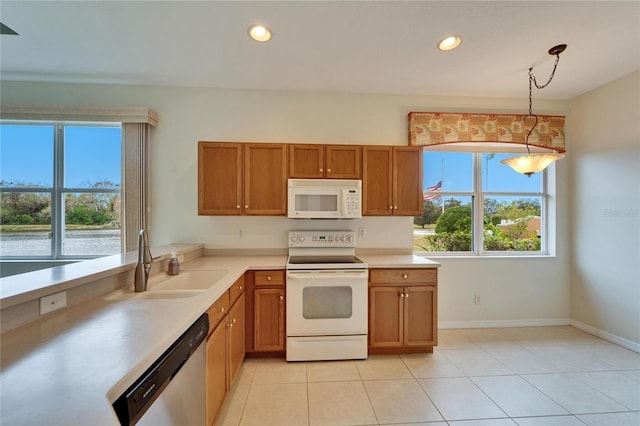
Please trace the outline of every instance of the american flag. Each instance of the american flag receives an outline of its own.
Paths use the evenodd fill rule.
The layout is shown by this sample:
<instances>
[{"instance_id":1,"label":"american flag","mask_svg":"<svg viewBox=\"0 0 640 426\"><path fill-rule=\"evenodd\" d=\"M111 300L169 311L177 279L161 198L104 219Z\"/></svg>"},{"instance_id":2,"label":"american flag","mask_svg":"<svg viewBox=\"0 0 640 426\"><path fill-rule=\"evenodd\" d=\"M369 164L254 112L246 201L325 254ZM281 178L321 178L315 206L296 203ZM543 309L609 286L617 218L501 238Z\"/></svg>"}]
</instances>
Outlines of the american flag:
<instances>
[{"instance_id":1,"label":"american flag","mask_svg":"<svg viewBox=\"0 0 640 426\"><path fill-rule=\"evenodd\" d=\"M428 187L423 196L424 201L425 200L429 200L434 199L439 197L439 195L431 194L427 194L427 192L441 192L442 190L442 181L438 181L435 185Z\"/></svg>"}]
</instances>

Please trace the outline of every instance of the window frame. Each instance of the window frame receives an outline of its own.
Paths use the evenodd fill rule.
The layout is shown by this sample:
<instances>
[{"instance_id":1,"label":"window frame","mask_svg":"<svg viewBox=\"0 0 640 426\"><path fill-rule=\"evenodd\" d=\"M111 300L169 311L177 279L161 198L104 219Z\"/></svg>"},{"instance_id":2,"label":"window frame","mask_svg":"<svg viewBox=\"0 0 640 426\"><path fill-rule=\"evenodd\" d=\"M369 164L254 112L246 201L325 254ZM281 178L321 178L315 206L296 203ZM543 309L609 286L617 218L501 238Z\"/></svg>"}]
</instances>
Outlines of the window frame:
<instances>
[{"instance_id":1,"label":"window frame","mask_svg":"<svg viewBox=\"0 0 640 426\"><path fill-rule=\"evenodd\" d=\"M555 175L555 162L541 172L541 192L513 192L483 191L483 166L482 161L483 155L492 152L477 152L447 151L446 152L472 155L472 192L458 192L443 191L433 192L424 192L424 194L439 195L444 202L446 197L470 197L472 209L472 251L445 251L439 252L413 251L414 255L422 257L464 257L469 258L486 257L545 257L552 256L552 241L550 233L550 221L555 220L552 216L556 213L551 204L550 182L556 182L550 174ZM512 251L484 250L484 197L502 197L541 198L540 215L540 230L541 246L539 251ZM429 154L430 150L424 150L422 155ZM425 176L420 176L422 182ZM556 188L551 188L554 193ZM439 150L434 152L443 152Z\"/></svg>"},{"instance_id":2,"label":"window frame","mask_svg":"<svg viewBox=\"0 0 640 426\"><path fill-rule=\"evenodd\" d=\"M106 256L101 254L87 255L63 255L63 243L65 231L65 195L69 193L110 193L119 194L122 201L123 195L122 179L124 167L122 159L124 154L124 142L123 138L124 126L121 122L30 120L1 119L0 125L12 125L53 126L53 183L52 187L1 187L0 191L8 193L48 193L51 198L51 250L49 256L10 256L0 255L0 259L5 260L84 260L97 258ZM121 129L120 151L121 155L121 182L119 188L87 188L65 187L64 183L65 163L64 165L65 149L64 131L66 126L87 127L116 127ZM120 251L112 254L121 254L123 250L123 235L124 229L121 225L120 232ZM121 213L121 224L125 214L123 203Z\"/></svg>"}]
</instances>

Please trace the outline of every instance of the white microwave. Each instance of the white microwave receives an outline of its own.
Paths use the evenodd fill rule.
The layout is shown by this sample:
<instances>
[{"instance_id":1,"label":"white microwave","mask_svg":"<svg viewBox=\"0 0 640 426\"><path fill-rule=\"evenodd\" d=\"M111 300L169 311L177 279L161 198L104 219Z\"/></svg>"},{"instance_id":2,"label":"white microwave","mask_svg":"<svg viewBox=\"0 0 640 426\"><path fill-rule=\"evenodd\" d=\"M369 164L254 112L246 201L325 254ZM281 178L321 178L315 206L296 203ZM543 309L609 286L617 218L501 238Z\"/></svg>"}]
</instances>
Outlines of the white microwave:
<instances>
[{"instance_id":1,"label":"white microwave","mask_svg":"<svg viewBox=\"0 0 640 426\"><path fill-rule=\"evenodd\" d=\"M334 219L348 219L361 217L362 182L358 180L310 179L288 179L288 218Z\"/></svg>"}]
</instances>

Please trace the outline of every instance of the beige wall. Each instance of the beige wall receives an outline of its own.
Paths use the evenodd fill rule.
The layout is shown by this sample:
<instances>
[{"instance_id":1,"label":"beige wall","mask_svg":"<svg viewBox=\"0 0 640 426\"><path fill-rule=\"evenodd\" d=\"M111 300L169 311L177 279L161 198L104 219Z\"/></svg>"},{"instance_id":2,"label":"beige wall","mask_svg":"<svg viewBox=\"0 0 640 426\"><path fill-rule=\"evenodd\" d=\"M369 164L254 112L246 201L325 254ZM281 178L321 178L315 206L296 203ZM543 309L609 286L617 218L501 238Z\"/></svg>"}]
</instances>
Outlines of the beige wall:
<instances>
[{"instance_id":1,"label":"beige wall","mask_svg":"<svg viewBox=\"0 0 640 426\"><path fill-rule=\"evenodd\" d=\"M571 228L571 318L605 335L613 335L636 344L636 351L640 349L640 70L578 97L570 101L570 140Z\"/></svg>"},{"instance_id":2,"label":"beige wall","mask_svg":"<svg viewBox=\"0 0 640 426\"><path fill-rule=\"evenodd\" d=\"M412 246L412 218L366 218L350 221L298 221L280 217L197 217L197 140L407 145L407 113L411 111L454 111L519 113L526 112L527 99L492 99L478 98L289 92L126 86L22 83L2 82L1 99L3 103L117 106L147 106L159 112L159 126L152 133L151 243L157 245L173 242L203 242L207 248L286 248L286 232L291 229L346 228L366 227L366 238L358 241L359 248L403 248L409 250ZM558 222L555 256L546 258L440 259L439 317L442 325L465 326L548 324L568 323L570 311L567 220L568 164L561 161L557 167L558 194L551 201L557 206ZM566 114L568 102L536 100L536 113ZM482 298L479 306L472 303L476 294Z\"/></svg>"}]
</instances>

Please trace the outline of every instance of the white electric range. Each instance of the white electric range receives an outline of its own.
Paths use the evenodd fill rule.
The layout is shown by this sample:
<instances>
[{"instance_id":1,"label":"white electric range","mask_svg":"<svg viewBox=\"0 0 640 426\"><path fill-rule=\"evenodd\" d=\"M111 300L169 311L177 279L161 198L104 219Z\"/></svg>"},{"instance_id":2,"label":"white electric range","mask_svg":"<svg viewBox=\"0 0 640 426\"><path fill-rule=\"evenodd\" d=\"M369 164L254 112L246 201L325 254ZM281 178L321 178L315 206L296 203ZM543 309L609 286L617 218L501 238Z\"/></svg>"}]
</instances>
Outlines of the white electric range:
<instances>
[{"instance_id":1,"label":"white electric range","mask_svg":"<svg viewBox=\"0 0 640 426\"><path fill-rule=\"evenodd\" d=\"M356 238L353 231L290 231L289 236L289 255L286 267L287 272L286 287L287 296L286 305L286 337L286 361L336 360L345 359L367 359L368 299L368 265L355 255Z\"/></svg>"}]
</instances>

